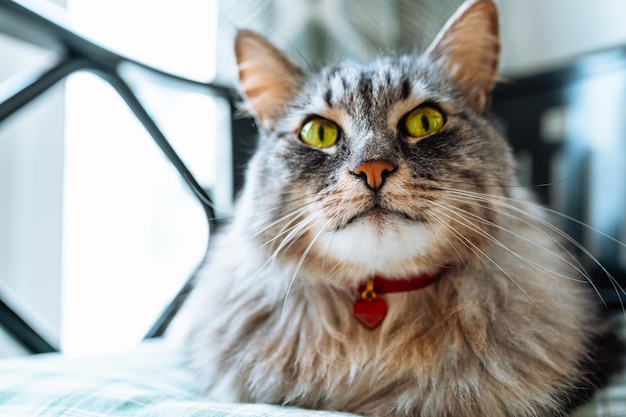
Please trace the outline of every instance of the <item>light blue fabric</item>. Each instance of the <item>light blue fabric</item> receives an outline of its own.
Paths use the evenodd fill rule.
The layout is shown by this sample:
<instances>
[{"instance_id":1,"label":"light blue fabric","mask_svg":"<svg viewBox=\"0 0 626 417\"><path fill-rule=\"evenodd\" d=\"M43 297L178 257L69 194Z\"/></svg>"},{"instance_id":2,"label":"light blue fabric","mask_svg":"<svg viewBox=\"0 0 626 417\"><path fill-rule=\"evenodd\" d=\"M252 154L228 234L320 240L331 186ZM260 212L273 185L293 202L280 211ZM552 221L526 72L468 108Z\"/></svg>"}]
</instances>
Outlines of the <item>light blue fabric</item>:
<instances>
[{"instance_id":1,"label":"light blue fabric","mask_svg":"<svg viewBox=\"0 0 626 417\"><path fill-rule=\"evenodd\" d=\"M0 361L0 417L103 417L107 416L160 417L337 417L351 415L343 413L315 411L261 404L222 404L206 402L195 390L192 373L185 367L183 355L179 350L165 342L155 341L141 345L131 352L79 358L70 358L57 355L42 355L28 358ZM609 417L626 416L626 379L623 375L608 388L599 393L594 401L577 412L574 417Z\"/></svg>"},{"instance_id":2,"label":"light blue fabric","mask_svg":"<svg viewBox=\"0 0 626 417\"><path fill-rule=\"evenodd\" d=\"M192 373L185 367L181 352L164 342L152 342L143 344L129 353L79 358L69 358L58 355L43 355L22 359L5 360L0 362L0 417L102 417L106 416L159 417L306 417L324 417L351 416L343 413L321 412L260 404L224 404L206 402L194 389Z\"/></svg>"}]
</instances>

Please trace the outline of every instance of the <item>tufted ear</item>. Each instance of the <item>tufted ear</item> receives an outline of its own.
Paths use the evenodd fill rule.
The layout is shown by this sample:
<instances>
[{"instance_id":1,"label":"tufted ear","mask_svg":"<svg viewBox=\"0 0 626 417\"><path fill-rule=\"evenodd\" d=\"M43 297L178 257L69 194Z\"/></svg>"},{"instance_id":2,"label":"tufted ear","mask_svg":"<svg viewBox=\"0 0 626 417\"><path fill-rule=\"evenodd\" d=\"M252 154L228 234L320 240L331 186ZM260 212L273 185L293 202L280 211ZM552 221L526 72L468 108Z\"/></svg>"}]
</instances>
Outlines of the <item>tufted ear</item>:
<instances>
[{"instance_id":1,"label":"tufted ear","mask_svg":"<svg viewBox=\"0 0 626 417\"><path fill-rule=\"evenodd\" d=\"M293 98L300 84L302 73L300 69L288 60L286 56L264 38L256 33L241 29L236 35L235 44L235 52L238 64L240 84L241 89L246 98L248 109L255 117L262 128L270 129L274 126L275 118L280 112L289 100Z\"/></svg>"},{"instance_id":2,"label":"tufted ear","mask_svg":"<svg viewBox=\"0 0 626 417\"><path fill-rule=\"evenodd\" d=\"M498 10L493 0L467 0L449 20L426 51L430 58L440 63L450 76L464 92L475 110L482 112L490 105L491 92L496 80L500 49L500 42L498 24Z\"/></svg>"}]
</instances>

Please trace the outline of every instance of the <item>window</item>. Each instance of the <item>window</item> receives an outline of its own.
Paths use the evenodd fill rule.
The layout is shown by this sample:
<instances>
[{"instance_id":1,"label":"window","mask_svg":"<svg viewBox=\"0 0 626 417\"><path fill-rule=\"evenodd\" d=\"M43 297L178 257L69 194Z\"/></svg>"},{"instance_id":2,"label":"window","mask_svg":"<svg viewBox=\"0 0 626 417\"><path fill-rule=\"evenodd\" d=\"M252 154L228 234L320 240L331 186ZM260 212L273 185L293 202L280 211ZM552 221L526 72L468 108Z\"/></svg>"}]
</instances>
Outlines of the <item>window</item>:
<instances>
[{"instance_id":1,"label":"window","mask_svg":"<svg viewBox=\"0 0 626 417\"><path fill-rule=\"evenodd\" d=\"M180 177L111 86L92 73L75 73L39 99L51 113L36 120L36 105L29 105L1 127L0 134L10 133L9 140L0 138L3 160L24 175L9 172L0 180L4 189L19 190L19 196L4 194L3 227L30 226L31 234L16 233L0 239L0 256L11 257L15 268L0 267L0 281L7 283L34 313L46 335L58 342L65 353L77 354L121 349L139 342L203 257L208 238L205 214ZM67 0L67 16L72 26L85 36L120 53L167 71L207 82L215 75L216 1ZM230 106L228 101L174 84L168 84L143 69L131 66L121 69L132 88L202 186L227 196L231 182L229 170L218 169L224 162L216 157L230 151ZM36 126L31 143L22 139L22 128ZM18 206L15 199L25 194L32 195ZM228 197L217 202L227 210L230 202ZM41 161L53 160L53 170ZM13 144L26 144L18 149Z\"/></svg>"}]
</instances>

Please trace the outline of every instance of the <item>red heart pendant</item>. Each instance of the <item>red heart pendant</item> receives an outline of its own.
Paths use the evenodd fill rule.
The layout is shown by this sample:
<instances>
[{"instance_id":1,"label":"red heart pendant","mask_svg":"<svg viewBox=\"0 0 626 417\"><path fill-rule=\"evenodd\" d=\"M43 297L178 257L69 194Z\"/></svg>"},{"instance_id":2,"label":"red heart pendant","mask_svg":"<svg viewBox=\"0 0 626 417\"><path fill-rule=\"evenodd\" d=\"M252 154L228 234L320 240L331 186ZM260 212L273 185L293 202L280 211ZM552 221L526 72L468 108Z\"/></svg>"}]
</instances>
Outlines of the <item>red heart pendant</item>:
<instances>
[{"instance_id":1,"label":"red heart pendant","mask_svg":"<svg viewBox=\"0 0 626 417\"><path fill-rule=\"evenodd\" d=\"M361 298L356 299L353 305L353 312L357 319L365 326L370 329L375 328L384 318L387 312L387 304L385 300L379 297L369 298Z\"/></svg>"}]
</instances>

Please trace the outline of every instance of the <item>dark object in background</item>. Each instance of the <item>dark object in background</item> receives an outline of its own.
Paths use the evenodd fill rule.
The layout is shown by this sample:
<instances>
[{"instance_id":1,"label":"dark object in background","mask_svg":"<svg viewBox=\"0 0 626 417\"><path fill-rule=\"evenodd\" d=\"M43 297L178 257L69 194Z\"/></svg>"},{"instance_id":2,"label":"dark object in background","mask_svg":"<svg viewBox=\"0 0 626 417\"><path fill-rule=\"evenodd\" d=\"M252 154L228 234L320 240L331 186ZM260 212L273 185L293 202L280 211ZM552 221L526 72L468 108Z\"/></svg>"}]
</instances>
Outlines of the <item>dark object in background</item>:
<instances>
[{"instance_id":1,"label":"dark object in background","mask_svg":"<svg viewBox=\"0 0 626 417\"><path fill-rule=\"evenodd\" d=\"M587 249L578 248L583 264L591 276L605 302L609 307L621 310L625 294L620 287L626 285L626 248L617 241L626 242L626 75L626 50L618 48L584 56L561 68L511 80L497 86L494 94L493 111L499 117L519 159L522 181L533 189L543 203L568 217L556 216L556 225Z\"/></svg>"}]
</instances>

